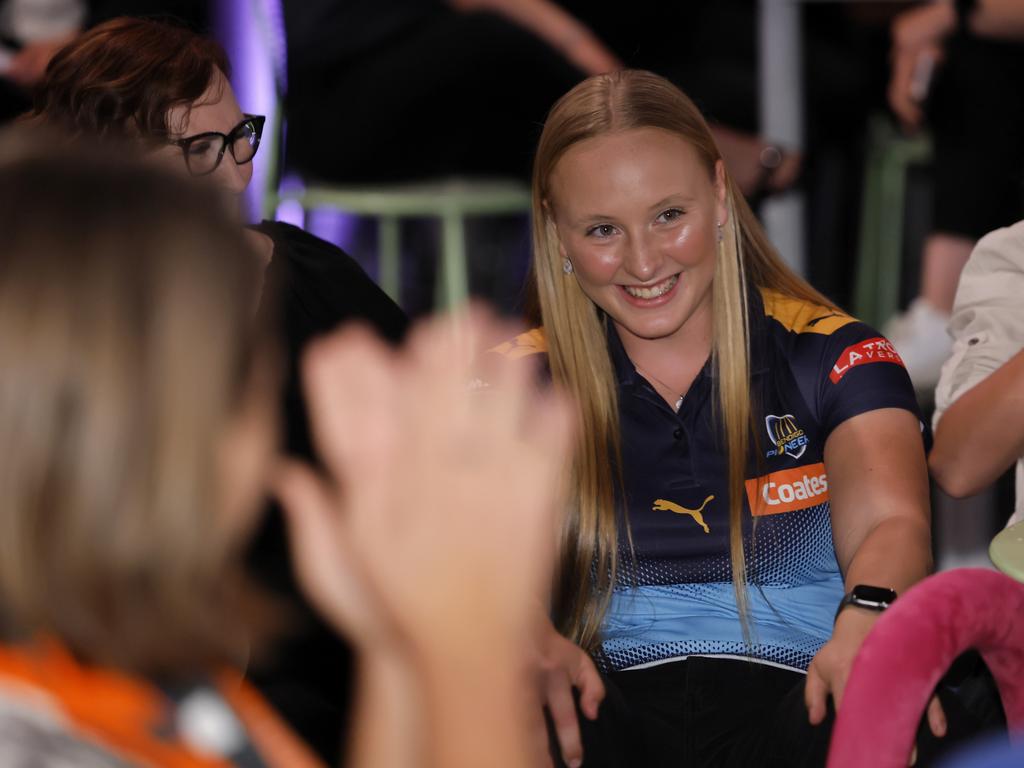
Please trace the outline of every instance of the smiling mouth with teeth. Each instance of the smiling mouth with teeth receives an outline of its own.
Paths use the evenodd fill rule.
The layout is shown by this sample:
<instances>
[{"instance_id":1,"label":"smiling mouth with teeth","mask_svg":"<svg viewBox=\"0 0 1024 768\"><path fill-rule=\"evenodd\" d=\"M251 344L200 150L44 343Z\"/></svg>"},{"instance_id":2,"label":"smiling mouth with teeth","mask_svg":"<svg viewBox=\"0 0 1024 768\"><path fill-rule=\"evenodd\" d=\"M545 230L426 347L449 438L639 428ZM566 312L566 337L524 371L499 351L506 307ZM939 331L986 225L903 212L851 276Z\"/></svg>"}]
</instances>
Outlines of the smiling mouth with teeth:
<instances>
[{"instance_id":1,"label":"smiling mouth with teeth","mask_svg":"<svg viewBox=\"0 0 1024 768\"><path fill-rule=\"evenodd\" d=\"M636 298L645 299L651 299L658 298L673 289L678 281L679 275L677 274L672 276L660 283L650 287L628 286L623 286L624 290L630 295Z\"/></svg>"}]
</instances>

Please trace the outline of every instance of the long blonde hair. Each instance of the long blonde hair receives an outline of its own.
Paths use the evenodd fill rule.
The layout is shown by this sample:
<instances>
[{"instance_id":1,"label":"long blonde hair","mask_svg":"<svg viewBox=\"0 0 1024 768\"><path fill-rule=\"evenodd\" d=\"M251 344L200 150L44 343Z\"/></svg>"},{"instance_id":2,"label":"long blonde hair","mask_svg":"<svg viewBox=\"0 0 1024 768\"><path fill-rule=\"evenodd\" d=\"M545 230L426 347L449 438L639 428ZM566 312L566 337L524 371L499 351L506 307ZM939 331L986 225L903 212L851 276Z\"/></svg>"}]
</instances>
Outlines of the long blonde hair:
<instances>
[{"instance_id":1,"label":"long blonde hair","mask_svg":"<svg viewBox=\"0 0 1024 768\"><path fill-rule=\"evenodd\" d=\"M573 395L578 405L581 428L573 467L571 509L563 535L561 561L553 608L560 630L589 651L598 649L600 629L619 572L619 538L616 519L620 514L621 464L617 395L602 315L576 282L564 274L551 210L550 177L559 160L571 146L593 137L638 128L657 128L672 132L692 144L712 179L721 156L703 116L690 99L666 79L646 71L626 70L586 79L554 105L544 126L535 158L532 189L534 262L533 271L553 379ZM752 423L747 295L749 286L772 289L786 295L830 306L830 302L783 264L736 185L725 172L725 192L728 220L718 254L712 292L713 312L712 362L717 384L717 411L727 447L731 573L744 632L748 640L747 577L742 528L743 487Z\"/></svg>"}]
</instances>

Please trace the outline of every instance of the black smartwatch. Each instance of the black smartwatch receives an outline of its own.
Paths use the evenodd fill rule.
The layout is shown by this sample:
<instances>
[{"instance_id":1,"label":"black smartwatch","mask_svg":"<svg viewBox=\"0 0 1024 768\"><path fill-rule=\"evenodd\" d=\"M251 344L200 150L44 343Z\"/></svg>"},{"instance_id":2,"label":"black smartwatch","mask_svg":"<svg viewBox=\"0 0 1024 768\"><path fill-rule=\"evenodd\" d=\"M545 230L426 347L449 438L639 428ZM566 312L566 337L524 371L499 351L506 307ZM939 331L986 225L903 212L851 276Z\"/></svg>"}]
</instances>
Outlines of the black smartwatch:
<instances>
[{"instance_id":1,"label":"black smartwatch","mask_svg":"<svg viewBox=\"0 0 1024 768\"><path fill-rule=\"evenodd\" d=\"M848 606L852 605L874 611L883 611L896 600L897 593L889 588L866 585L855 585L851 592L847 593L840 602L835 615L834 622L838 619L839 614Z\"/></svg>"}]
</instances>

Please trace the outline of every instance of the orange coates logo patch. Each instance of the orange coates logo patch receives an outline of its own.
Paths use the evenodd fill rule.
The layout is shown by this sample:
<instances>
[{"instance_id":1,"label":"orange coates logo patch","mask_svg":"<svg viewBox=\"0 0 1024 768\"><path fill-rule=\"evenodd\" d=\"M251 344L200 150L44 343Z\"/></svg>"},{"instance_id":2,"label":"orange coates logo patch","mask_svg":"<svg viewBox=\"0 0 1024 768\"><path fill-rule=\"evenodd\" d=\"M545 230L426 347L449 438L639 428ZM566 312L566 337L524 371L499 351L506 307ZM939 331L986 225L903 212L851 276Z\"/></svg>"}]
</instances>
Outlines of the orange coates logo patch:
<instances>
[{"instance_id":1,"label":"orange coates logo patch","mask_svg":"<svg viewBox=\"0 0 1024 768\"><path fill-rule=\"evenodd\" d=\"M867 364L880 362L893 363L905 368L903 361L891 342L882 337L875 337L847 347L840 355L833 367L829 376L832 383L838 383L852 368Z\"/></svg>"},{"instance_id":2,"label":"orange coates logo patch","mask_svg":"<svg viewBox=\"0 0 1024 768\"><path fill-rule=\"evenodd\" d=\"M829 486L824 464L820 462L775 472L756 478L746 480L745 485L752 516L761 516L789 512L820 505L829 501Z\"/></svg>"}]
</instances>

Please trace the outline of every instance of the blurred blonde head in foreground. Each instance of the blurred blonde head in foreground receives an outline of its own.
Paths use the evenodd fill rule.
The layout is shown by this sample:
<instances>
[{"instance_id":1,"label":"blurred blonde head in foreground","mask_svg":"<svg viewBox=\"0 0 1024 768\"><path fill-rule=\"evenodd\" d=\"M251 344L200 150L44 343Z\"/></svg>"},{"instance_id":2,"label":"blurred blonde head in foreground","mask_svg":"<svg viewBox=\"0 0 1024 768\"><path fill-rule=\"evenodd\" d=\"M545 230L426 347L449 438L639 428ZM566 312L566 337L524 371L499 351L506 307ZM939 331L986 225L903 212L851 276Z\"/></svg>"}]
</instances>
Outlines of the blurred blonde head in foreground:
<instances>
[{"instance_id":1,"label":"blurred blonde head in foreground","mask_svg":"<svg viewBox=\"0 0 1024 768\"><path fill-rule=\"evenodd\" d=\"M121 159L109 150L82 146L64 152L20 134L4 136L0 149L0 497L0 598L6 639L55 636L80 658L165 678L235 659L242 636L235 578L224 578L250 520L274 444L272 353L265 326L253 310L260 272L238 229L221 217L212 192Z\"/></svg>"}]
</instances>

